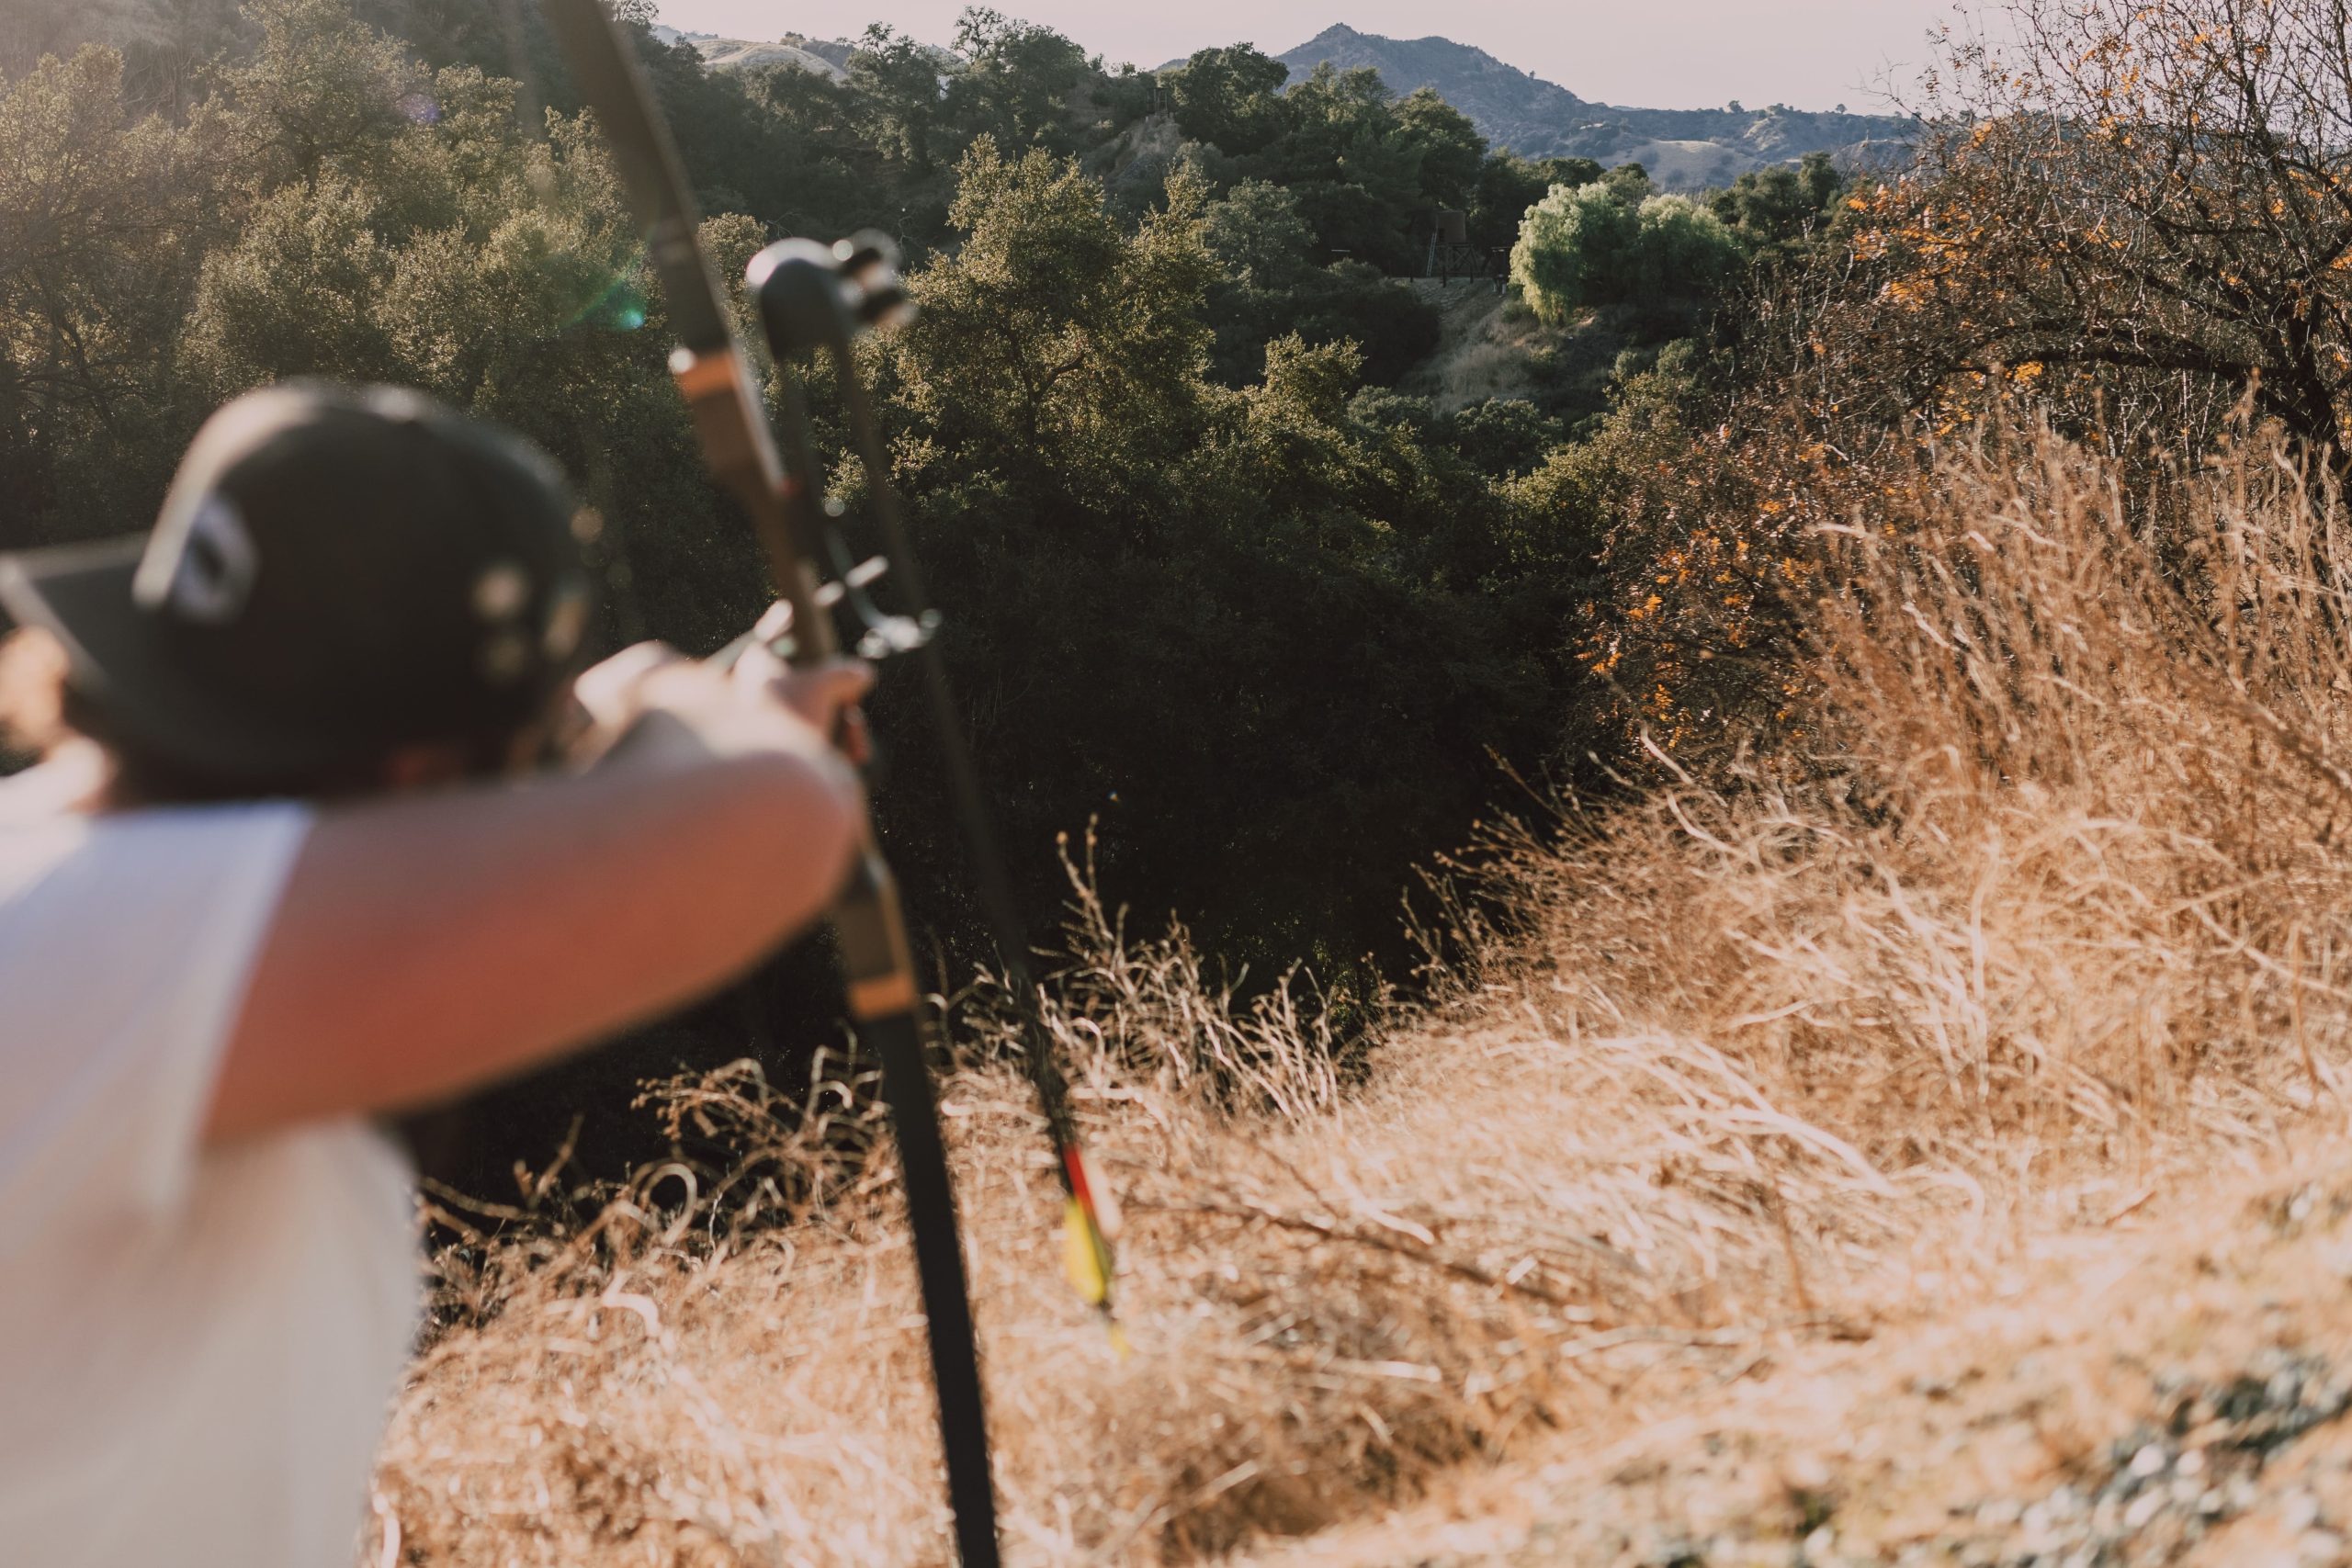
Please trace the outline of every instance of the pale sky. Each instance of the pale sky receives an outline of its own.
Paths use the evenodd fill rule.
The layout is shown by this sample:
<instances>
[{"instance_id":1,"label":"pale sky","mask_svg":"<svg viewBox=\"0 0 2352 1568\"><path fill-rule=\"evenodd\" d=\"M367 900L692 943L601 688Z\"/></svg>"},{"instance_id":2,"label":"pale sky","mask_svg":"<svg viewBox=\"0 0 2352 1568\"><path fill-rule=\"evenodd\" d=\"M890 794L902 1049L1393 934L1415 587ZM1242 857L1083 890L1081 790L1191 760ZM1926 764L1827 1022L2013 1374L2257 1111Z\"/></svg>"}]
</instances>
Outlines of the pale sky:
<instances>
[{"instance_id":1,"label":"pale sky","mask_svg":"<svg viewBox=\"0 0 2352 1568\"><path fill-rule=\"evenodd\" d=\"M1753 109L1775 101L1821 110L1844 102L1857 113L1883 107L1877 85L1890 74L1906 83L1928 58L1926 34L1960 13L1965 0L1452 0L1442 6L1397 0L1181 0L1177 3L1108 6L1079 0L989 0L1000 12L1055 28L1114 63L1125 60L1150 68L1204 47L1248 40L1272 54L1286 51L1338 21L1365 32L1408 39L1437 34L1483 50L1589 100L1639 107L1713 107L1736 98ZM684 29L762 40L794 31L821 38L854 36L870 20L884 20L929 42L948 42L961 0L659 0L663 21Z\"/></svg>"}]
</instances>

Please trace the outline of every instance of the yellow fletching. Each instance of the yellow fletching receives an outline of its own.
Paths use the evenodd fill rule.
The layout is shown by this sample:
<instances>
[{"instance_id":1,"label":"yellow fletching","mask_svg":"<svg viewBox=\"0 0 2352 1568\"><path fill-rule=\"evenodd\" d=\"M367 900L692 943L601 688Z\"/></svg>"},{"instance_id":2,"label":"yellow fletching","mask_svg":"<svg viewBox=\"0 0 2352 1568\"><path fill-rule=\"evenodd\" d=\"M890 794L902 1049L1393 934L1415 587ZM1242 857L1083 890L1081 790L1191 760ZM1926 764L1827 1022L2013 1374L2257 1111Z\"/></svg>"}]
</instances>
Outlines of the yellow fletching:
<instances>
[{"instance_id":1,"label":"yellow fletching","mask_svg":"<svg viewBox=\"0 0 2352 1568\"><path fill-rule=\"evenodd\" d=\"M1110 1283L1109 1260L1080 1205L1074 1199L1066 1204L1064 1260L1066 1276L1080 1296L1091 1304L1100 1305L1107 1299Z\"/></svg>"}]
</instances>

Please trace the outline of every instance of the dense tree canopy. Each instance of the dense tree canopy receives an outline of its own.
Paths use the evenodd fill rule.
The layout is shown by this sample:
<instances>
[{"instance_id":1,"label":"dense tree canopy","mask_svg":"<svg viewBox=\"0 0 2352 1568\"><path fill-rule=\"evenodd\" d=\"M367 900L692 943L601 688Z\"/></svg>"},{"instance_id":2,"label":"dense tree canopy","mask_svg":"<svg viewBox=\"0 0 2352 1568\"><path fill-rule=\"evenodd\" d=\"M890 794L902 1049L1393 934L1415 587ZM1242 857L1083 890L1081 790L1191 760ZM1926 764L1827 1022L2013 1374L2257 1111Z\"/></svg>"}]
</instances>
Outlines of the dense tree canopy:
<instances>
[{"instance_id":1,"label":"dense tree canopy","mask_svg":"<svg viewBox=\"0 0 2352 1568\"><path fill-rule=\"evenodd\" d=\"M1555 186L1578 187L1603 178L1604 169L1591 159L1579 158L1528 160L1508 151L1495 152L1481 162L1466 210L1471 242L1492 253L1507 252L1515 243L1529 210Z\"/></svg>"},{"instance_id":2,"label":"dense tree canopy","mask_svg":"<svg viewBox=\"0 0 2352 1568\"><path fill-rule=\"evenodd\" d=\"M1436 209L1462 209L1470 215L1474 243L1498 251L1510 245L1525 210L1553 185L1597 180L1604 171L1586 159L1529 161L1508 152L1493 152L1469 118L1427 87L1397 99L1371 70L1339 72L1327 65L1293 84L1283 64L1246 45L1201 51L1162 80L1178 130L1206 150L1205 171L1218 189L1253 180L1289 189L1313 236L1312 256L1320 263L1347 255L1393 272L1414 271L1419 259L1414 249Z\"/></svg>"},{"instance_id":3,"label":"dense tree canopy","mask_svg":"<svg viewBox=\"0 0 2352 1568\"><path fill-rule=\"evenodd\" d=\"M1561 753L1582 544L1514 498L1557 426L1510 407L1395 419L1356 395L1410 368L1436 342L1431 309L1376 264L1409 249L1418 213L1474 199L1493 162L1467 120L1429 94L1395 101L1370 73L1319 73L1291 90L1249 50L1193 62L1194 107L1254 128L1161 174L1136 218L1072 158L1117 136L1133 95L1054 33L973 11L953 62L888 29L870 30L841 83L795 70L719 76L639 28L638 44L711 210L706 239L735 265L779 230L879 221L916 240L919 322L874 356L899 467L944 602L988 777L1028 866L1035 913L1051 915L1053 837L1101 818L1113 894L1197 919L1233 953L1320 951L1342 963L1396 942L1392 901L1413 861L1456 839L1500 779L1493 758L1537 770ZM600 146L536 31L526 38L529 82L499 73L509 40L466 10L407 0L256 0L204 37L227 39L191 103L141 102L123 56L99 49L36 65L0 92L0 136L25 154L1 169L0 319L9 383L0 462L8 512L42 537L86 536L137 525L203 412L240 389L297 373L408 382L521 428L558 455L599 509L607 632L715 647L755 613L763 592L753 552L705 479L664 368L663 314ZM951 940L967 931L959 870L915 742L880 796L921 913Z\"/></svg>"},{"instance_id":4,"label":"dense tree canopy","mask_svg":"<svg viewBox=\"0 0 2352 1568\"><path fill-rule=\"evenodd\" d=\"M1713 206L1655 194L1641 172L1498 153L1434 94L1394 97L1372 73L1319 71L1298 83L1250 48L1205 51L1159 82L1103 68L1051 31L974 10L948 55L883 27L865 32L840 80L792 68L717 73L635 19L634 39L708 211L704 239L729 270L778 234L883 227L907 243L919 318L865 352L985 780L1041 927L1059 907L1055 837L1098 824L1108 895L1195 921L1217 951L1266 975L1299 955L1334 974L1374 953L1392 975L1408 962L1396 902L1415 864L1456 843L1512 776L1601 778L1619 729L1605 602L1668 518L1640 505L1713 360L1680 344L1740 259L1813 243L1826 199L1813 168L1737 186ZM521 429L558 456L595 509L605 635L713 649L753 618L765 594L755 550L706 479L666 366L664 310L600 143L541 28L513 39L476 6L428 0L175 0L130 44L19 63L0 85L0 508L12 541L96 536L143 525L196 423L222 398L297 373L407 382ZM1465 209L1477 243L1508 244L1532 205L1539 250L1556 213L1590 213L1611 249L1579 253L1577 287L1623 312L1591 375L1623 405L1574 441L1560 403L1450 393L1426 372L1441 334L1435 297L1410 285L1439 209ZM919 923L950 953L977 954L977 923L906 676L888 673L876 703L893 755L876 790L881 825ZM856 523L863 485L838 428L820 427L830 478ZM718 1051L740 1051L741 1018L704 1020ZM1530 273L1526 297L1547 310L1564 286Z\"/></svg>"},{"instance_id":5,"label":"dense tree canopy","mask_svg":"<svg viewBox=\"0 0 2352 1568\"><path fill-rule=\"evenodd\" d=\"M1131 235L1110 220L1097 186L1040 150L1010 160L985 141L966 157L954 217L964 243L917 281L922 313L881 359L915 522L952 609L956 665L973 671L989 773L1007 779L1016 840L1029 841L1099 815L1114 882L1169 889L1177 907L1203 912L1245 898L1228 939L1254 930L1344 961L1381 942L1380 916L1341 935L1325 902L1336 883L1355 883L1364 908L1384 903L1410 844L1472 813L1493 782L1482 748L1514 730L1531 758L1547 750L1538 691L1555 703L1572 667L1555 617L1574 580L1527 577L1503 541L1524 529L1480 469L1351 416L1363 361L1352 348L1276 339L1253 383L1233 391L1208 378L1204 306L1222 272L1210 247L1216 208L1186 176Z\"/></svg>"},{"instance_id":6,"label":"dense tree canopy","mask_svg":"<svg viewBox=\"0 0 2352 1568\"><path fill-rule=\"evenodd\" d=\"M1180 130L1191 140L1214 145L1232 156L1259 152L1287 129L1286 108L1280 93L1289 74L1288 67L1247 44L1202 50L1163 77L1163 86Z\"/></svg>"}]
</instances>

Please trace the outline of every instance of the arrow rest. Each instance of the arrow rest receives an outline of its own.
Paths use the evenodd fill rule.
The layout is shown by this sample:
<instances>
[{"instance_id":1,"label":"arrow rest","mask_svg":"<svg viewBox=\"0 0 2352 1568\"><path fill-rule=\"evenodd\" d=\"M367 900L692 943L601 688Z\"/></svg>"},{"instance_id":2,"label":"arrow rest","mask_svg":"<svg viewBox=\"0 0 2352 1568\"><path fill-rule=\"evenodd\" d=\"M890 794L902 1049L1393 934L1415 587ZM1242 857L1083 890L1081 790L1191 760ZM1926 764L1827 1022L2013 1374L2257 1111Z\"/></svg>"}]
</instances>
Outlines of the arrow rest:
<instances>
[{"instance_id":1,"label":"arrow rest","mask_svg":"<svg viewBox=\"0 0 2352 1568\"><path fill-rule=\"evenodd\" d=\"M826 529L825 545L834 575L818 589L818 602L830 609L837 608L857 628L858 636L849 643L862 659L876 663L926 647L942 623L938 611L925 607L913 616L884 611L865 591L889 570L888 559L878 556L856 562L839 527ZM828 502L827 515L839 517L838 502Z\"/></svg>"}]
</instances>

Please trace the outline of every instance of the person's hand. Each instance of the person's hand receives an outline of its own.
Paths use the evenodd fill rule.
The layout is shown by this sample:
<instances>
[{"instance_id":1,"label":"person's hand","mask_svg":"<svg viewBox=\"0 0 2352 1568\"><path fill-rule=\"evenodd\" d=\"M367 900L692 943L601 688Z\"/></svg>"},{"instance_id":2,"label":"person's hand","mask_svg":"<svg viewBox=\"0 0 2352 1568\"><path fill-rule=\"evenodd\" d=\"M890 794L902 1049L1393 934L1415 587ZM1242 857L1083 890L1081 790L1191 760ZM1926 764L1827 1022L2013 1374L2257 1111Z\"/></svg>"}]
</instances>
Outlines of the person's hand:
<instances>
[{"instance_id":1,"label":"person's hand","mask_svg":"<svg viewBox=\"0 0 2352 1568\"><path fill-rule=\"evenodd\" d=\"M580 732L568 750L576 764L596 761L629 738L632 749L639 748L650 718L662 717L700 737L705 743L725 746L781 723L804 735L809 743L835 748L852 762L863 763L868 752L865 727L855 705L872 686L873 668L860 660L836 660L804 670L786 665L768 647L790 622L773 610L729 669L686 658L663 643L647 642L622 650L583 672L574 683L573 697L583 716Z\"/></svg>"},{"instance_id":2,"label":"person's hand","mask_svg":"<svg viewBox=\"0 0 2352 1568\"><path fill-rule=\"evenodd\" d=\"M631 727L647 708L656 677L692 663L666 643L645 641L625 648L576 676L571 695L582 718L583 739L593 751L599 751ZM594 744L597 736L603 737L604 745Z\"/></svg>"},{"instance_id":3,"label":"person's hand","mask_svg":"<svg viewBox=\"0 0 2352 1568\"><path fill-rule=\"evenodd\" d=\"M870 760L870 736L859 703L871 689L876 674L870 663L841 657L804 669L788 665L772 650L775 644L789 631L793 616L790 604L780 601L773 604L754 626L749 645L732 667L731 676L741 687L784 704L831 741L853 762L862 765Z\"/></svg>"}]
</instances>

